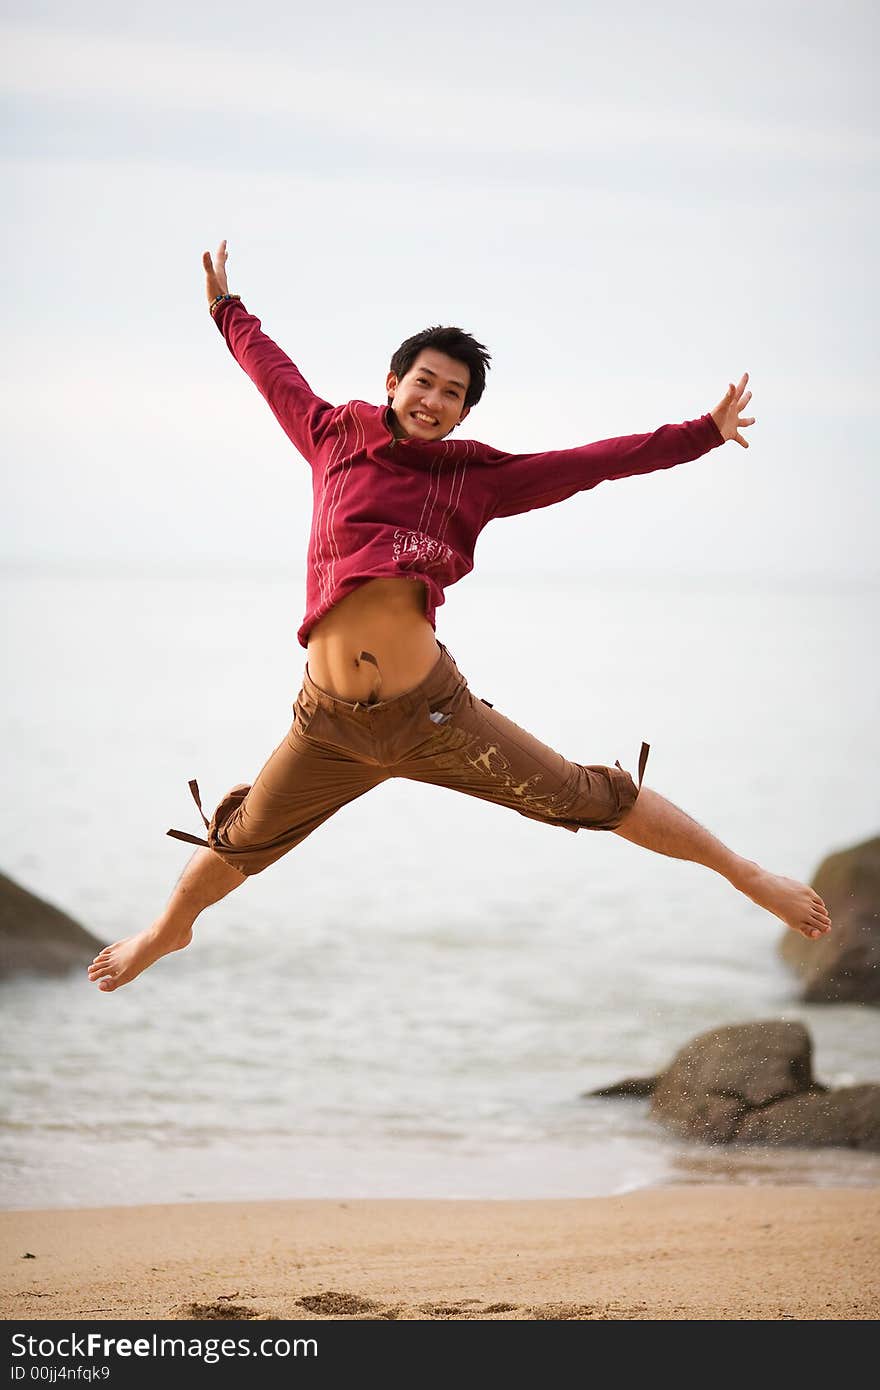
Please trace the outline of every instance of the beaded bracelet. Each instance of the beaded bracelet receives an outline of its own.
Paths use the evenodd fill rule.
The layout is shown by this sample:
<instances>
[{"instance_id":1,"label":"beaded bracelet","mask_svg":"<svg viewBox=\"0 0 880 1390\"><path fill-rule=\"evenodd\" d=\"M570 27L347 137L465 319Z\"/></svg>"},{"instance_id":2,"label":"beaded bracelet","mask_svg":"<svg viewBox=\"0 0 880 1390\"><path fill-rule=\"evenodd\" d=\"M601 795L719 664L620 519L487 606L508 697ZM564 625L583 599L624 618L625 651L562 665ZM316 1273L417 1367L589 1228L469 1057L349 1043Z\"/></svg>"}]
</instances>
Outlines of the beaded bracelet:
<instances>
[{"instance_id":1,"label":"beaded bracelet","mask_svg":"<svg viewBox=\"0 0 880 1390\"><path fill-rule=\"evenodd\" d=\"M221 293L216 296L209 306L210 312L213 317L220 304L230 300L241 300L240 294Z\"/></svg>"}]
</instances>

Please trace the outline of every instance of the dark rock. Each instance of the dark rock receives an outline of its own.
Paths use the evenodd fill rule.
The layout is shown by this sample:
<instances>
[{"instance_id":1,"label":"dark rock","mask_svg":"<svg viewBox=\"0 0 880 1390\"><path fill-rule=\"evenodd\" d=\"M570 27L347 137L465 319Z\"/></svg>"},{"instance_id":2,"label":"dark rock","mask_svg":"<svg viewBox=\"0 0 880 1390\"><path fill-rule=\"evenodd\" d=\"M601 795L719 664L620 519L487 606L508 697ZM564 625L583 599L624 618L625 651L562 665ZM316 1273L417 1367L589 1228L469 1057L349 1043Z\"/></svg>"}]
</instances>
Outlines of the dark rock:
<instances>
[{"instance_id":1,"label":"dark rock","mask_svg":"<svg viewBox=\"0 0 880 1390\"><path fill-rule=\"evenodd\" d=\"M824 1146L847 1147L880 1152L880 1085L860 1085L819 1093L804 1094L783 1099L767 1107L747 1112L736 1137L739 1142L818 1147Z\"/></svg>"},{"instance_id":2,"label":"dark rock","mask_svg":"<svg viewBox=\"0 0 880 1390\"><path fill-rule=\"evenodd\" d=\"M695 1108L705 1109L708 1098L720 1097L737 1102L742 1110L761 1105L785 1095L798 1093L812 1086L811 1041L802 1024L773 1021L723 1027L698 1036L678 1052L669 1068L659 1076L654 1092L652 1110L673 1128L680 1123L689 1131L693 1126ZM724 1115L726 1129L731 1106L724 1106L716 1113Z\"/></svg>"},{"instance_id":3,"label":"dark rock","mask_svg":"<svg viewBox=\"0 0 880 1390\"><path fill-rule=\"evenodd\" d=\"M56 975L87 966L103 944L67 914L37 897L4 875L0 873L0 978L27 971L43 974Z\"/></svg>"},{"instance_id":4,"label":"dark rock","mask_svg":"<svg viewBox=\"0 0 880 1390\"><path fill-rule=\"evenodd\" d=\"M634 1083L644 1087L653 1080L651 1113L663 1126L681 1136L709 1143L754 1143L808 1147L837 1146L880 1152L880 1085L865 1085L829 1090L814 1080L812 1069L812 1044L806 1029L798 1022L771 1021L727 1026L699 1035L678 1052L669 1067L655 1078L626 1081L590 1094L595 1095L628 1095L649 1093L632 1089Z\"/></svg>"},{"instance_id":5,"label":"dark rock","mask_svg":"<svg viewBox=\"0 0 880 1390\"><path fill-rule=\"evenodd\" d=\"M588 1096L607 1097L618 1097L622 1096L637 1097L646 1097L652 1094L656 1084L657 1076L639 1078L628 1078L612 1085L591 1091L583 1094Z\"/></svg>"},{"instance_id":6,"label":"dark rock","mask_svg":"<svg viewBox=\"0 0 880 1390\"><path fill-rule=\"evenodd\" d=\"M805 979L801 998L807 1002L856 1002L880 1004L880 841L879 837L829 856L820 865L812 885L825 902L832 920L832 932L814 942L787 928L780 942L781 957Z\"/></svg>"}]
</instances>

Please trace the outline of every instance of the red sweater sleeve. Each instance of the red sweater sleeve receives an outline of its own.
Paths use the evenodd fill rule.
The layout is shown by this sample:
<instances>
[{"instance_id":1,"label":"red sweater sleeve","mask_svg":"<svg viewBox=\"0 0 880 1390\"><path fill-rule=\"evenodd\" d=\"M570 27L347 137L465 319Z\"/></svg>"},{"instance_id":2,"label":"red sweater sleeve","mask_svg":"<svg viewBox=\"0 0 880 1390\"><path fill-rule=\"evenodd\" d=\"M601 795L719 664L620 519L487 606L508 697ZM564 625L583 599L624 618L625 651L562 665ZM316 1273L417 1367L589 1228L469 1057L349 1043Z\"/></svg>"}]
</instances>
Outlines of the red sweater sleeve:
<instances>
[{"instance_id":1,"label":"red sweater sleeve","mask_svg":"<svg viewBox=\"0 0 880 1390\"><path fill-rule=\"evenodd\" d=\"M696 459L724 441L710 413L696 420L663 426L652 433L613 438L570 449L530 454L505 454L493 449L488 450L489 461L494 462L493 477L497 490L491 518L504 517L547 506L566 499L603 481L647 473Z\"/></svg>"},{"instance_id":2,"label":"red sweater sleeve","mask_svg":"<svg viewBox=\"0 0 880 1390\"><path fill-rule=\"evenodd\" d=\"M223 302L213 317L232 354L263 395L284 431L307 461L312 462L323 434L329 424L334 408L314 394L298 369L282 350L262 331L260 320L246 310L240 299Z\"/></svg>"}]
</instances>

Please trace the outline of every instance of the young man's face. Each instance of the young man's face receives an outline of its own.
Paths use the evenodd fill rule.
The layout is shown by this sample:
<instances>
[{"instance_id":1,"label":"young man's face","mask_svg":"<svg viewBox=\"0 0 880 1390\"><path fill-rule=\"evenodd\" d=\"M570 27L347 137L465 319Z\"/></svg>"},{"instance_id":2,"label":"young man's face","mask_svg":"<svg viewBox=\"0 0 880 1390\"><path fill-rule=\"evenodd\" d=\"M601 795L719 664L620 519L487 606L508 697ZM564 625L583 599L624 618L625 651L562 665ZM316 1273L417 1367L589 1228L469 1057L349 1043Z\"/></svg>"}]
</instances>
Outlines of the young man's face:
<instances>
[{"instance_id":1,"label":"young man's face","mask_svg":"<svg viewBox=\"0 0 880 1390\"><path fill-rule=\"evenodd\" d=\"M387 376L386 387L398 425L406 437L423 440L440 440L468 415L470 407L464 405L471 373L467 365L438 350L426 348L419 353L413 365L400 380L392 371Z\"/></svg>"}]
</instances>

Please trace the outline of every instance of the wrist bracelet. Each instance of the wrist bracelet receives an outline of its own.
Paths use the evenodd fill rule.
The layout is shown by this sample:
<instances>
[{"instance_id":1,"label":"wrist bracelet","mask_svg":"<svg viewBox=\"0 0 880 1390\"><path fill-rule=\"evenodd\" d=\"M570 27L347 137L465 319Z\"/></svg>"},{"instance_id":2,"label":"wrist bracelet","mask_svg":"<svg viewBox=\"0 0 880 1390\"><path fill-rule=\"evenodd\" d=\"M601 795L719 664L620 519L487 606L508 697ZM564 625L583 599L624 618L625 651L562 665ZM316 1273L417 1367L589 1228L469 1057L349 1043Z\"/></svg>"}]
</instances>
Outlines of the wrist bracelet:
<instances>
[{"instance_id":1,"label":"wrist bracelet","mask_svg":"<svg viewBox=\"0 0 880 1390\"><path fill-rule=\"evenodd\" d=\"M216 296L209 306L210 313L213 317L217 308L223 303L230 300L241 300L240 294L222 293Z\"/></svg>"}]
</instances>

